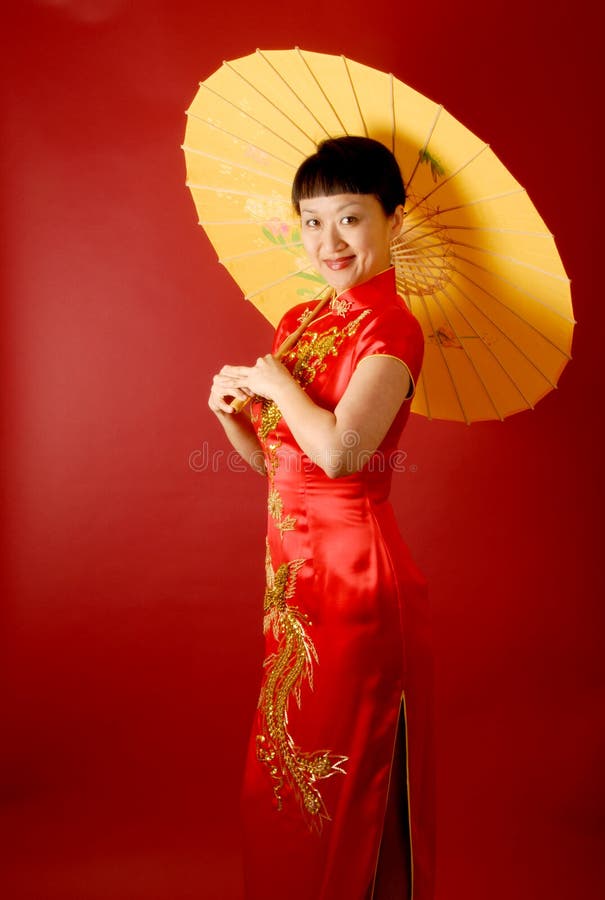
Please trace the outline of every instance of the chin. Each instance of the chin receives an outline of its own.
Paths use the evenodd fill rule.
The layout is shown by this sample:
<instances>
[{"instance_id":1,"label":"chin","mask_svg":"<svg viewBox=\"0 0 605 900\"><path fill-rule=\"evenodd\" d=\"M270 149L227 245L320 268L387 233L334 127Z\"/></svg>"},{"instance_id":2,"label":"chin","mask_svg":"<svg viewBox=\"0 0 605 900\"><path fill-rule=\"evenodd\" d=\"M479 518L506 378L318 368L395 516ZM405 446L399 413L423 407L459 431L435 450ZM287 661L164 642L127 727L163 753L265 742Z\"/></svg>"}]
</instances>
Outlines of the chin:
<instances>
[{"instance_id":1,"label":"chin","mask_svg":"<svg viewBox=\"0 0 605 900\"><path fill-rule=\"evenodd\" d=\"M340 292L347 290L364 280L363 276L361 276L352 272L350 273L344 271L338 272L333 272L329 269L328 272L324 273L327 283L337 291Z\"/></svg>"}]
</instances>

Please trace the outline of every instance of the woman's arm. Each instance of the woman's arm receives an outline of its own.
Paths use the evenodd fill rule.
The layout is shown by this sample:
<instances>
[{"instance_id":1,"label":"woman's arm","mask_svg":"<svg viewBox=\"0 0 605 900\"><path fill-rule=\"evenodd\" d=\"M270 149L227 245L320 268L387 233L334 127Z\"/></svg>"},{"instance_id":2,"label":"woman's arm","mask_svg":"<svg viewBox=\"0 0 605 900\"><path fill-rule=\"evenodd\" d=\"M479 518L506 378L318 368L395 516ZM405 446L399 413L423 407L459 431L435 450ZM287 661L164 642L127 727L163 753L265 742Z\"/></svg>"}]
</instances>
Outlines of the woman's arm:
<instances>
[{"instance_id":1,"label":"woman's arm","mask_svg":"<svg viewBox=\"0 0 605 900\"><path fill-rule=\"evenodd\" d=\"M295 439L303 451L332 478L340 477L360 470L383 440L409 390L410 378L407 368L398 360L384 356L367 357L359 364L333 413L315 404L292 377L285 367L270 355L259 359L254 367L226 367L226 372L233 380L234 385L274 401L279 408Z\"/></svg>"},{"instance_id":2,"label":"woman's arm","mask_svg":"<svg viewBox=\"0 0 605 900\"><path fill-rule=\"evenodd\" d=\"M214 378L208 402L210 409L214 412L222 426L228 439L233 447L252 469L260 474L266 474L263 452L250 420L245 413L237 415L226 398L248 399L248 395L235 384L233 379L225 371L234 367L224 367Z\"/></svg>"}]
</instances>

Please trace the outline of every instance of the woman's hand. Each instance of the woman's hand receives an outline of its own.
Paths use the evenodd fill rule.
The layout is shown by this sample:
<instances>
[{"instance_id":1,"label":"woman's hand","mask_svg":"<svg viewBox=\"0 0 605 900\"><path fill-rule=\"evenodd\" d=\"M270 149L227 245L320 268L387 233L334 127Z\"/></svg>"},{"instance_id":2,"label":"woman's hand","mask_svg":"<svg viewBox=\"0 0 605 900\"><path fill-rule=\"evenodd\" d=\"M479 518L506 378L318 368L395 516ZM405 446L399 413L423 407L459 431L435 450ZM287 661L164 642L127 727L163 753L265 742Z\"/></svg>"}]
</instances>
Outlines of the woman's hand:
<instances>
[{"instance_id":1,"label":"woman's hand","mask_svg":"<svg viewBox=\"0 0 605 900\"><path fill-rule=\"evenodd\" d=\"M208 402L210 409L219 416L223 413L232 415L235 411L230 405L231 400L235 398L245 401L251 395L239 386L240 379L235 378L232 373L243 367L223 366L219 373L214 376Z\"/></svg>"},{"instance_id":2,"label":"woman's hand","mask_svg":"<svg viewBox=\"0 0 605 900\"><path fill-rule=\"evenodd\" d=\"M208 402L210 409L215 413L231 444L240 456L259 474L266 475L263 450L258 440L252 423L249 417L245 415L234 415L237 411L229 405L234 398L244 401L248 399L252 393L239 385L241 378L234 377L233 372L241 367L225 366L214 376Z\"/></svg>"},{"instance_id":3,"label":"woman's hand","mask_svg":"<svg viewBox=\"0 0 605 900\"><path fill-rule=\"evenodd\" d=\"M234 387L243 393L244 398L250 396L258 396L270 400L276 400L281 390L288 385L294 383L291 375L284 365L273 356L269 354L258 359L255 365L251 367L239 366L225 366L221 371Z\"/></svg>"}]
</instances>

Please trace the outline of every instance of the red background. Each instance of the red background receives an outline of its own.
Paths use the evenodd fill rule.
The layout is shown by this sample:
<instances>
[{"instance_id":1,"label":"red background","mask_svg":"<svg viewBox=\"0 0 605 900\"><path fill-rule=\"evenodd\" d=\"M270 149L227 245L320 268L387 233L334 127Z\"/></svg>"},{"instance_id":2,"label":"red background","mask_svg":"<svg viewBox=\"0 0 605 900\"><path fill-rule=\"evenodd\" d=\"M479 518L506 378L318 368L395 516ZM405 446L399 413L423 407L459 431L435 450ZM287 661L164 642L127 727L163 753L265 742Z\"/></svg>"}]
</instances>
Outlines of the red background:
<instances>
[{"instance_id":1,"label":"red background","mask_svg":"<svg viewBox=\"0 0 605 900\"><path fill-rule=\"evenodd\" d=\"M342 54L392 73L442 104L490 144L528 191L553 232L572 283L577 325L573 358L555 391L534 410L500 423L465 426L413 419L403 439L410 469L396 479L394 499L402 530L431 585L438 662L439 828L438 900L530 900L596 896L603 807L599 713L605 694L601 660L600 462L602 291L599 215L602 146L598 141L600 25L583 4L555 4L550 0L407 4L321 3L208 4L175 0L23 0L3 14L2 189L3 598L2 603L1 878L7 900L239 900L237 800L247 732L259 681L265 485L257 475L227 471L223 437L205 405L211 374L224 362L248 362L269 346L270 330L216 262L184 185L184 113L198 85L223 61L263 48L292 47Z\"/></svg>"}]
</instances>

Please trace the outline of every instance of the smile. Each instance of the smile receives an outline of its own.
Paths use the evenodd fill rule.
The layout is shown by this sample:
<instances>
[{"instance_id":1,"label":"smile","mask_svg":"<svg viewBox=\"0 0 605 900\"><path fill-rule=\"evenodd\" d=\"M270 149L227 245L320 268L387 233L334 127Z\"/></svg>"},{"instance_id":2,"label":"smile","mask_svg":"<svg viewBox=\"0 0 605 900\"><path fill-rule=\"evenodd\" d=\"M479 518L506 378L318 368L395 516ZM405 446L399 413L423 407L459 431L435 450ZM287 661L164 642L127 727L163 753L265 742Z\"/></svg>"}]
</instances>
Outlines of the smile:
<instances>
[{"instance_id":1,"label":"smile","mask_svg":"<svg viewBox=\"0 0 605 900\"><path fill-rule=\"evenodd\" d=\"M327 267L333 271L336 271L345 268L355 259L355 255L333 259L325 259L324 263Z\"/></svg>"}]
</instances>

